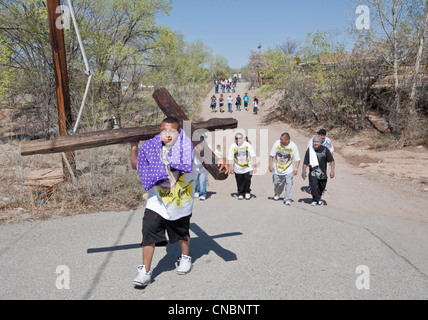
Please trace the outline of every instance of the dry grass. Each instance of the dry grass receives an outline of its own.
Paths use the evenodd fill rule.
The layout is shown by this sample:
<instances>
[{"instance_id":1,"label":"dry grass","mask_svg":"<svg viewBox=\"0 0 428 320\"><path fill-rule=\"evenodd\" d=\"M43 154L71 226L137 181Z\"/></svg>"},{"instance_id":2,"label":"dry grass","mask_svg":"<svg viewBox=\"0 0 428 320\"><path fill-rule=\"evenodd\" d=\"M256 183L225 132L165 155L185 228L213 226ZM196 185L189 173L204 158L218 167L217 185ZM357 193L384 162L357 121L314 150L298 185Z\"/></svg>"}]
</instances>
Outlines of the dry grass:
<instances>
[{"instance_id":1,"label":"dry grass","mask_svg":"<svg viewBox=\"0 0 428 320\"><path fill-rule=\"evenodd\" d=\"M19 156L19 147L15 144L0 144L0 223L36 219L46 219L56 216L66 216L103 211L125 211L137 208L142 205L144 192L137 172L131 169L129 158L130 148L128 144L111 146L76 152L77 176L77 182L75 186L72 182L63 182L51 187L42 187L26 186L27 177L36 170L48 168L62 168L61 156L57 155L40 155L25 157Z\"/></svg>"}]
</instances>

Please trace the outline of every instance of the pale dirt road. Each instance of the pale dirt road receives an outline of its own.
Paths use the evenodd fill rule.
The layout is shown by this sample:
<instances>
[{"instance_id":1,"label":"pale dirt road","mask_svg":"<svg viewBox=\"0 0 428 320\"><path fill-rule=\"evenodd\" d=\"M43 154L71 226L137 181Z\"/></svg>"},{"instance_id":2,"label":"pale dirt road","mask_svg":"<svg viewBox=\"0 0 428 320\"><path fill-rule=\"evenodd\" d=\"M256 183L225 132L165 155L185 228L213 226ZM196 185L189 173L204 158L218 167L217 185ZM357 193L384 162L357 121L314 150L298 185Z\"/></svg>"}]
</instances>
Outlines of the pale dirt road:
<instances>
[{"instance_id":1,"label":"pale dirt road","mask_svg":"<svg viewBox=\"0 0 428 320\"><path fill-rule=\"evenodd\" d=\"M349 164L339 152L334 153L336 165L336 177L328 181L327 190L323 198L329 207L404 218L419 221L428 222L428 192L409 192L406 187L409 183L407 179L399 180L400 175L404 178L428 177L428 170L423 168L423 163L428 161L428 152L420 151L413 160L407 152L381 152L366 150L359 151L371 158L385 158L381 163L369 164L365 167L356 167ZM238 126L248 132L251 141L257 148L256 152L259 158L260 171L252 178L252 188L254 195L260 198L273 197L273 190L271 174L267 170L267 156L274 142L279 139L282 132L289 132L292 140L297 144L301 158L303 159L308 140L312 137L311 133L293 129L290 125L283 123L270 124L268 128L262 125L263 117L268 110L270 101L266 102L260 99L261 107L258 115L253 115L252 110L237 112L233 106L233 113L211 113L209 108L210 98L214 93L214 88L208 95L201 109L201 117L206 120L212 117L232 117L238 119ZM236 191L233 176L226 183L209 180L209 190L216 193L212 195L213 199L221 197L230 198L230 194ZM293 198L295 204L304 204L310 200L310 195L301 191L301 187L306 186L308 181L302 181L301 174L302 163L298 175L294 179ZM238 85L236 93L230 93L234 99L238 94L243 96L247 90L249 83L242 83ZM332 141L337 151L345 143ZM250 102L258 92L249 91ZM211 145L215 146L222 141L215 141L215 134ZM224 146L224 152L227 152L231 139L228 144ZM397 173L395 177L388 175L393 171ZM321 128L313 128L313 132L317 132ZM350 153L349 147L345 147L347 153ZM409 159L406 164L402 157ZM227 101L224 108L227 110ZM265 138L268 131L268 139ZM225 97L229 96L226 92Z\"/></svg>"}]
</instances>

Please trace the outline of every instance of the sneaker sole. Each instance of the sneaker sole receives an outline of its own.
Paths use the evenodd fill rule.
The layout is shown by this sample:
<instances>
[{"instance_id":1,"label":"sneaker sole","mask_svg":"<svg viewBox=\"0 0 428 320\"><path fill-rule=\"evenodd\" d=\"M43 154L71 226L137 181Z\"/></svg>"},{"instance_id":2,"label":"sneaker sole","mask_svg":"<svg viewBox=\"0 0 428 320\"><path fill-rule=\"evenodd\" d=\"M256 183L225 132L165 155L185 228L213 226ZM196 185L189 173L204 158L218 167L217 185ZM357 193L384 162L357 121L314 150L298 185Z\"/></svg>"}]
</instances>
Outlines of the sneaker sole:
<instances>
[{"instance_id":1,"label":"sneaker sole","mask_svg":"<svg viewBox=\"0 0 428 320\"><path fill-rule=\"evenodd\" d=\"M177 272L176 270L177 274L182 275L188 274L191 270L193 266L193 264L188 271L185 271L187 272L177 270Z\"/></svg>"},{"instance_id":2,"label":"sneaker sole","mask_svg":"<svg viewBox=\"0 0 428 320\"><path fill-rule=\"evenodd\" d=\"M133 283L135 286L140 287L144 287L148 286L151 282L150 282L146 284L142 283L143 282L135 281L134 279Z\"/></svg>"}]
</instances>

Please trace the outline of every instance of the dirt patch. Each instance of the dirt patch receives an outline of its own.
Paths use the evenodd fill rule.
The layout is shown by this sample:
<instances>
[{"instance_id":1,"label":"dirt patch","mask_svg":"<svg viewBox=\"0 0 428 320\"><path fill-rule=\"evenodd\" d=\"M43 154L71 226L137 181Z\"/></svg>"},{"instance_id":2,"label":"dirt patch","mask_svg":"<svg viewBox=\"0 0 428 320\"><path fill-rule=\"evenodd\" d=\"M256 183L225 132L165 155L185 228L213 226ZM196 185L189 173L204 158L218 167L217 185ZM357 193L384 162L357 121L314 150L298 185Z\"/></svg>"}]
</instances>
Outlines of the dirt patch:
<instances>
[{"instance_id":1,"label":"dirt patch","mask_svg":"<svg viewBox=\"0 0 428 320\"><path fill-rule=\"evenodd\" d=\"M365 169L367 173L387 175L393 177L405 180L410 180L414 183L421 184L426 184L428 180L428 171L426 168L428 161L428 152L426 148L422 146L416 147L409 147L401 149L387 150L381 150L371 149L367 142L349 146L344 144L339 148L338 152L345 157L348 163Z\"/></svg>"},{"instance_id":2,"label":"dirt patch","mask_svg":"<svg viewBox=\"0 0 428 320\"><path fill-rule=\"evenodd\" d=\"M42 220L57 216L68 216L103 211L128 211L136 208L143 204L144 191L141 186L138 175L129 165L129 145L110 146L76 153L77 173L77 184L75 185L71 182L62 182L62 179L58 179L58 173L62 172L62 161L60 155L38 155L27 157L19 156L19 145L15 142L11 144L0 144L0 223L28 220Z\"/></svg>"}]
</instances>

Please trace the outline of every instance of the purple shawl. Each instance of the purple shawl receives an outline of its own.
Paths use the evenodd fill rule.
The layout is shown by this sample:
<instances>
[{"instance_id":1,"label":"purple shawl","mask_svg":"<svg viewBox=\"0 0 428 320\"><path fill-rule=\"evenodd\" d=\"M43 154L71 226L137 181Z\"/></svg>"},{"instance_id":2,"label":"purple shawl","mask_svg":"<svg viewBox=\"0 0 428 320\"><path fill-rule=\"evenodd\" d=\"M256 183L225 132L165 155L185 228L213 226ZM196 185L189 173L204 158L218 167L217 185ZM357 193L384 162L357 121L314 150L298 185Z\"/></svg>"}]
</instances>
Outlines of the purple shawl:
<instances>
[{"instance_id":1,"label":"purple shawl","mask_svg":"<svg viewBox=\"0 0 428 320\"><path fill-rule=\"evenodd\" d=\"M160 135L158 135L142 144L138 158L138 163L137 165L140 178L143 186L146 191L152 188L153 186L158 185L168 178L165 166L161 159L162 141ZM188 173L192 172L193 156L193 147L192 142L189 137L185 134L184 130L180 130L179 136L176 142L167 155L171 167L184 173Z\"/></svg>"}]
</instances>

